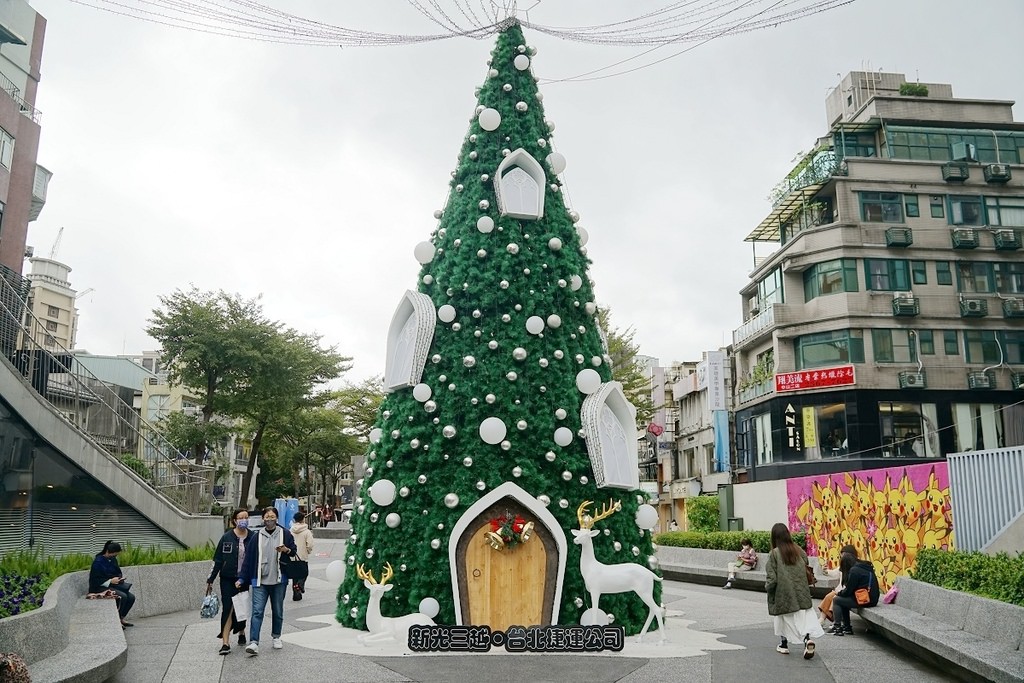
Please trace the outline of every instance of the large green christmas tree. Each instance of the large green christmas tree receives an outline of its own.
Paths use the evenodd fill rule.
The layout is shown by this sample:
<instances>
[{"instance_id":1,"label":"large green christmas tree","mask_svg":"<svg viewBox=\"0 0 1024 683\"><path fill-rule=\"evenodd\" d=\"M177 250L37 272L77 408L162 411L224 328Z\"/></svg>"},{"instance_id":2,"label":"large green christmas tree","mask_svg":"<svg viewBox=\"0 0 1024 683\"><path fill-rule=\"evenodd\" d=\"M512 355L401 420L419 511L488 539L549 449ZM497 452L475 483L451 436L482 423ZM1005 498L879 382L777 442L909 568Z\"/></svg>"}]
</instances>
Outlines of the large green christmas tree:
<instances>
[{"instance_id":1,"label":"large green christmas tree","mask_svg":"<svg viewBox=\"0 0 1024 683\"><path fill-rule=\"evenodd\" d=\"M395 571L379 608L385 617L417 612L424 597L437 599L437 624L476 623L481 598L466 587L480 571L461 566L470 552L503 553L504 590L517 591L532 580L533 565L518 569L515 558L545 552L547 617L560 624L577 624L591 603L580 569L580 549L570 532L614 500L622 507L594 524L593 552L601 563L653 565L650 513L636 481L636 436L631 410L613 380L587 270L586 233L564 204L560 180L565 160L551 149L552 124L546 120L531 63L536 51L526 45L520 25L511 20L499 35L452 181L448 201L428 242L417 245L414 254L423 265L416 291L407 292L392 324L385 384L390 386L373 434L353 516L353 533L346 551L347 574L339 589L337 617L343 625L364 630L369 592L355 571L360 565L379 579L389 565ZM631 592L603 596L599 608L629 633L638 633L649 608ZM466 547L474 531L493 530L492 548ZM594 501L584 514L579 505ZM466 605L477 600L473 614Z\"/></svg>"}]
</instances>

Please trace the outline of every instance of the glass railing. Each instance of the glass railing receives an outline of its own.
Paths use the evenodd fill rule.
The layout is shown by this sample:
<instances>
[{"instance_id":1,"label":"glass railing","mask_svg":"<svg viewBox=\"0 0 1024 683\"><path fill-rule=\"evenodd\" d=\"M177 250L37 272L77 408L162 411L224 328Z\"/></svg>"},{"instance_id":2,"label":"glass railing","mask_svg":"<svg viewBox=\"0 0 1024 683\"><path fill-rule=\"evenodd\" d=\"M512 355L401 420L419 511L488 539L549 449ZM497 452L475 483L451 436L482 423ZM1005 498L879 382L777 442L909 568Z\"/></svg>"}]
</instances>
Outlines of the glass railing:
<instances>
[{"instance_id":1,"label":"glass railing","mask_svg":"<svg viewBox=\"0 0 1024 683\"><path fill-rule=\"evenodd\" d=\"M733 344L737 346L746 340L762 332L767 329L774 327L775 323L774 312L774 305L771 303L766 303L763 311L756 316L751 318L733 332Z\"/></svg>"},{"instance_id":2,"label":"glass railing","mask_svg":"<svg viewBox=\"0 0 1024 683\"><path fill-rule=\"evenodd\" d=\"M827 149L806 155L790 175L774 187L770 196L773 208L777 207L790 193L808 186L826 181L836 172L840 160L834 151Z\"/></svg>"},{"instance_id":3,"label":"glass railing","mask_svg":"<svg viewBox=\"0 0 1024 683\"><path fill-rule=\"evenodd\" d=\"M191 461L164 438L155 426L142 419L133 407L134 390L105 383L76 361L72 353L56 340L44 321L37 319L26 304L28 289L27 279L4 267L0 272L0 348L8 369L22 376L28 386L51 405L54 413L62 418L68 428L73 429L110 456L119 466L131 472L175 506L189 514L208 513L212 502L213 467Z\"/></svg>"},{"instance_id":4,"label":"glass railing","mask_svg":"<svg viewBox=\"0 0 1024 683\"><path fill-rule=\"evenodd\" d=\"M739 399L740 403L748 402L769 394L774 393L774 376L763 381L745 388L739 390Z\"/></svg>"}]
</instances>

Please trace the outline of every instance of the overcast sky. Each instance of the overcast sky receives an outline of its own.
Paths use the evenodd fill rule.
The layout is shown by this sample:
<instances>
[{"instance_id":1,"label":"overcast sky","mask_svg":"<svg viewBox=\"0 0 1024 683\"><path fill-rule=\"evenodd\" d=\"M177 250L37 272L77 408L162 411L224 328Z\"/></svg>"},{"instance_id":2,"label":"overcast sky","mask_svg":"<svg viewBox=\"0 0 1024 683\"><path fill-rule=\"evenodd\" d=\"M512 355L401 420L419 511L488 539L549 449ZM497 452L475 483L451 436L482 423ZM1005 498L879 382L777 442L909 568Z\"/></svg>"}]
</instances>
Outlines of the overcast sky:
<instances>
[{"instance_id":1,"label":"overcast sky","mask_svg":"<svg viewBox=\"0 0 1024 683\"><path fill-rule=\"evenodd\" d=\"M39 162L54 172L45 209L28 234L37 255L48 256L61 226L65 229L55 258L71 266L72 286L81 292L78 347L97 354L137 353L157 346L142 330L160 296L191 285L262 297L267 315L305 332L316 332L356 360L350 381L383 372L387 327L402 293L417 283L413 246L430 235L474 107L493 40L459 39L405 47L337 48L284 46L206 35L120 17L63 0L31 1L48 22L37 107L44 113ZM554 145L569 161L564 177L571 203L591 237L588 247L599 304L610 306L616 327L635 327L642 353L669 361L698 359L702 351L725 345L742 319L739 291L752 267L752 245L742 240L769 211L768 192L825 130L824 97L848 70L902 71L911 80L952 83L955 96L1024 101L1024 3L1019 0L858 0L850 5L776 28L715 40L665 62L622 77L542 85L546 116L557 124ZM438 30L403 1L263 0L293 13L356 29L435 34ZM642 50L566 43L527 31L527 41L539 49L532 68L543 79L561 79L627 58ZM636 15L669 2L548 1L531 10L531 21L568 27Z\"/></svg>"}]
</instances>

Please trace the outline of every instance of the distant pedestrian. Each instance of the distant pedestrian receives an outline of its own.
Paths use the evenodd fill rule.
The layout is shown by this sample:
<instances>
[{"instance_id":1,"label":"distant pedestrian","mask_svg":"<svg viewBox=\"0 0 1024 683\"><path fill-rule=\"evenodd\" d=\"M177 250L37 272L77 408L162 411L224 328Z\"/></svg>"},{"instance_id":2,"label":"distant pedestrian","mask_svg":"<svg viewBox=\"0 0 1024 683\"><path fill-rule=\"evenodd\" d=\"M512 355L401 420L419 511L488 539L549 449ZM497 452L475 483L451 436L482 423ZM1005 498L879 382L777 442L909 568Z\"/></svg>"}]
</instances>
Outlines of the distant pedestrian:
<instances>
[{"instance_id":1,"label":"distant pedestrian","mask_svg":"<svg viewBox=\"0 0 1024 683\"><path fill-rule=\"evenodd\" d=\"M272 628L273 649L283 649L282 635L284 612L284 597L287 587L287 578L281 564L298 551L290 531L279 526L277 512L274 507L267 507L263 512L263 528L257 533L250 534L246 542L245 557L236 587L250 586L252 594L252 613L249 621L250 635L245 651L251 656L258 655L260 634L266 606L270 602L272 614Z\"/></svg>"},{"instance_id":2,"label":"distant pedestrian","mask_svg":"<svg viewBox=\"0 0 1024 683\"><path fill-rule=\"evenodd\" d=\"M308 561L314 547L313 535L305 521L305 515L301 511L294 516L292 525L290 529L295 541L297 552L286 564L288 568L288 575L292 582L292 601L300 601L305 591L304 588L305 582L308 577Z\"/></svg>"},{"instance_id":3,"label":"distant pedestrian","mask_svg":"<svg viewBox=\"0 0 1024 683\"><path fill-rule=\"evenodd\" d=\"M757 552L752 546L752 542L748 537L741 540L741 550L735 562L731 562L727 564L728 577L723 589L731 589L737 571L748 571L752 570L756 567L758 559Z\"/></svg>"},{"instance_id":4,"label":"distant pedestrian","mask_svg":"<svg viewBox=\"0 0 1024 683\"><path fill-rule=\"evenodd\" d=\"M322 526L327 527L329 522L334 520L334 515L332 506L328 503L324 505L323 513Z\"/></svg>"},{"instance_id":5,"label":"distant pedestrian","mask_svg":"<svg viewBox=\"0 0 1024 683\"><path fill-rule=\"evenodd\" d=\"M816 647L813 638L822 636L824 632L814 613L807 577L808 560L805 552L793 542L790 532L784 523L776 523L771 530L771 549L766 569L766 588L769 614L774 616L774 631L782 639L776 649L780 653L789 655L789 640L803 641L804 647L803 657L808 660L814 656Z\"/></svg>"},{"instance_id":6,"label":"distant pedestrian","mask_svg":"<svg viewBox=\"0 0 1024 683\"><path fill-rule=\"evenodd\" d=\"M241 567L245 560L246 541L251 533L248 531L249 515L246 509L241 508L234 511L231 517L231 527L226 531L218 542L213 561L213 568L207 580L207 587L211 588L215 579L220 575L220 588L222 603L220 636L223 643L218 653L225 656L231 651L230 636L234 632L238 637L238 644L243 646L246 642L245 632L246 620L236 620L232 598L243 590L236 586Z\"/></svg>"},{"instance_id":7,"label":"distant pedestrian","mask_svg":"<svg viewBox=\"0 0 1024 683\"><path fill-rule=\"evenodd\" d=\"M676 521L675 519L672 519L669 527L669 531L677 531L679 530L679 526Z\"/></svg>"},{"instance_id":8,"label":"distant pedestrian","mask_svg":"<svg viewBox=\"0 0 1024 683\"><path fill-rule=\"evenodd\" d=\"M125 581L117 559L122 549L119 543L109 540L104 545L100 553L96 554L90 569L89 580L89 593L100 593L107 589L115 592L120 620L123 629L135 625L126 621L127 615L134 604L136 598L130 591L132 583Z\"/></svg>"}]
</instances>

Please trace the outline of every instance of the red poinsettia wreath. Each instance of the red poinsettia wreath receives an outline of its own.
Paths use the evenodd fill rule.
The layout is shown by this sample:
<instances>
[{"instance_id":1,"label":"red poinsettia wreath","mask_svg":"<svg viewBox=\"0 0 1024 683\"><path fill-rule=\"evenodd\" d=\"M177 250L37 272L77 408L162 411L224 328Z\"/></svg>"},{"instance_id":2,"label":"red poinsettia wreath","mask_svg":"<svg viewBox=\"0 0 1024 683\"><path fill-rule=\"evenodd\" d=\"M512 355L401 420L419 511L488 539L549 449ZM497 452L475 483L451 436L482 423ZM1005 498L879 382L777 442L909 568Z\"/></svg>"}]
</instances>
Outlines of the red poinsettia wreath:
<instances>
[{"instance_id":1,"label":"red poinsettia wreath","mask_svg":"<svg viewBox=\"0 0 1024 683\"><path fill-rule=\"evenodd\" d=\"M527 522L522 516L506 513L490 520L491 531L486 534L488 542L494 550L502 550L506 548L512 548L529 540L532 534L534 526L533 522Z\"/></svg>"}]
</instances>

